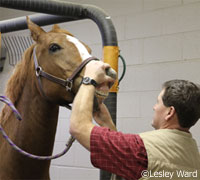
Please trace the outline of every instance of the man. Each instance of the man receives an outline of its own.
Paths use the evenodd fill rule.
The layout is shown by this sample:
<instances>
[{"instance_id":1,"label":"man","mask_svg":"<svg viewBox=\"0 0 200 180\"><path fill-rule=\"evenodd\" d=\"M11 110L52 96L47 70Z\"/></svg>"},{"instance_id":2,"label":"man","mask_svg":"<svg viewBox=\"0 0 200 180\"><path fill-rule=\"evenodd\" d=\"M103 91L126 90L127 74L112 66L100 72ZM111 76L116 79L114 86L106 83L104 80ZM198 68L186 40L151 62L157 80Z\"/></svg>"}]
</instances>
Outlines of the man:
<instances>
[{"instance_id":1,"label":"man","mask_svg":"<svg viewBox=\"0 0 200 180\"><path fill-rule=\"evenodd\" d=\"M196 179L200 179L200 156L196 142L192 137L189 131L190 127L194 125L198 120L200 116L200 88L192 82L181 80L173 80L165 83L154 107L154 116L152 125L157 130L138 134L124 134L120 132L116 132L116 128L106 107L101 101L99 105L99 111L93 114L93 100L95 91L95 87L91 84L82 84L74 100L70 124L70 133L86 148L91 152L91 161L94 166L111 172L123 177L128 180L147 179ZM113 82L113 79L106 75L105 70L109 65L102 62L98 62L94 61L89 63L86 67L84 76L89 77L101 85L106 82ZM103 127L96 127L92 122L93 117L98 124Z\"/></svg>"}]
</instances>

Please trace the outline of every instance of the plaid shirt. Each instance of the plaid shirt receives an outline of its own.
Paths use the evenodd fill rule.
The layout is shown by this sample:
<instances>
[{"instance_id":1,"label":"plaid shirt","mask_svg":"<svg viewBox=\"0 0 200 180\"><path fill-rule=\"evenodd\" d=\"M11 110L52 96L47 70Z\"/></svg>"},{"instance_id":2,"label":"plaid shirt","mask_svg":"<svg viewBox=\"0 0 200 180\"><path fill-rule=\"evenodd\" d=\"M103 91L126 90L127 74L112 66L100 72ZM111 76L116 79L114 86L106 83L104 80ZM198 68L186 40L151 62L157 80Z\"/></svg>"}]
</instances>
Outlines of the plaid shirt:
<instances>
[{"instance_id":1,"label":"plaid shirt","mask_svg":"<svg viewBox=\"0 0 200 180\"><path fill-rule=\"evenodd\" d=\"M139 135L135 134L124 134L120 132L112 131L107 128L103 127L99 127L95 126L92 130L90 143L91 159L92 164L96 167L113 173L118 175L128 180L138 180L141 176L142 171L147 169L148 164L147 153L142 140Z\"/></svg>"}]
</instances>

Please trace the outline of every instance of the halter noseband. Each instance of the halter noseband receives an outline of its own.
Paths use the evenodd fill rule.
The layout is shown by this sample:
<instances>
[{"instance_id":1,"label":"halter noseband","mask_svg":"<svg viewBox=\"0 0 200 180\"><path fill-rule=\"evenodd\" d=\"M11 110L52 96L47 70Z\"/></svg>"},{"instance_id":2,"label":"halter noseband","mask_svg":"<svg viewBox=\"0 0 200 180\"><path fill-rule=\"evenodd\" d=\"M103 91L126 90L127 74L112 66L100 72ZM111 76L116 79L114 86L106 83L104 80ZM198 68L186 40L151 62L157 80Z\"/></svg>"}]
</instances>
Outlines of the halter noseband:
<instances>
[{"instance_id":1,"label":"halter noseband","mask_svg":"<svg viewBox=\"0 0 200 180\"><path fill-rule=\"evenodd\" d=\"M73 86L73 83L76 77L82 70L86 65L88 63L93 60L99 60L98 58L94 57L93 56L88 58L81 63L75 70L70 77L69 77L65 80L63 79L50 74L42 70L41 66L39 66L38 61L36 55L36 47L34 47L33 52L33 56L35 67L36 74L38 81L40 90L43 96L49 101L51 100L45 95L45 94L43 90L41 81L40 77L43 77L51 81L61 85L65 87L67 91L71 91ZM70 103L66 103L68 104L61 104L59 105L65 106L69 109L71 109Z\"/></svg>"}]
</instances>

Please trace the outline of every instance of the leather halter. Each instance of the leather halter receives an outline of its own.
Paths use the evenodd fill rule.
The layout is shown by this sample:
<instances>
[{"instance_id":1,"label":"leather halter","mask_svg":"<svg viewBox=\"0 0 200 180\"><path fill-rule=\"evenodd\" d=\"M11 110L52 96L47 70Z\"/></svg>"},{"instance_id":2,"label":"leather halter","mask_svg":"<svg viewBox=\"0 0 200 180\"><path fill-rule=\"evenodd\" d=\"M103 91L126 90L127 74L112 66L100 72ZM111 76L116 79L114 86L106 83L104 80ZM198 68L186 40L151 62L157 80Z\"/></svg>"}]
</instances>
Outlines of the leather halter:
<instances>
[{"instance_id":1,"label":"leather halter","mask_svg":"<svg viewBox=\"0 0 200 180\"><path fill-rule=\"evenodd\" d=\"M99 60L98 58L94 57L93 56L88 58L81 63L75 70L70 77L69 76L66 80L55 76L48 73L44 71L43 70L41 66L39 66L38 61L36 55L36 47L34 47L33 52L33 56L35 67L36 74L38 81L40 90L42 94L47 100L52 102L45 94L42 87L42 83L40 77L43 77L53 82L65 87L66 89L66 91L71 91L73 86L73 83L76 77L82 70L85 66L86 64L93 60ZM70 103L66 103L68 104L60 104L58 105L65 106L69 109L71 109Z\"/></svg>"}]
</instances>

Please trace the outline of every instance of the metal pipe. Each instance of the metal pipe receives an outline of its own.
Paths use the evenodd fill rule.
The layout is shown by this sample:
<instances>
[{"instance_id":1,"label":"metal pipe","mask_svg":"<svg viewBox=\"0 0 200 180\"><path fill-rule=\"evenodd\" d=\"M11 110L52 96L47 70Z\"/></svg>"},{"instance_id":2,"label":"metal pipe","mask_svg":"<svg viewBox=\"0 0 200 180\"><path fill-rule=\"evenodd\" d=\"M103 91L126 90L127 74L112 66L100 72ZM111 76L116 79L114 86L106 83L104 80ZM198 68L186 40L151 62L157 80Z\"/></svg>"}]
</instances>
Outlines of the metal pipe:
<instances>
[{"instance_id":1,"label":"metal pipe","mask_svg":"<svg viewBox=\"0 0 200 180\"><path fill-rule=\"evenodd\" d=\"M60 23L65 22L77 20L77 19L70 18L63 16L52 15L44 14L32 14L34 15L29 15L29 18L35 23L40 26L43 26L56 23ZM0 21L0 29L1 33L13 32L14 31L20 30L24 30L28 28L27 26L26 17L24 16L22 17L20 17L7 20Z\"/></svg>"},{"instance_id":2,"label":"metal pipe","mask_svg":"<svg viewBox=\"0 0 200 180\"><path fill-rule=\"evenodd\" d=\"M101 9L95 6L89 5L83 5L72 3L62 1L46 0L40 1L42 0L0 0L0 7L3 7L15 9L24 10L43 13L56 15L63 16L67 17L71 19L90 19L94 21L98 26L100 30L102 36L103 46L117 46L117 38L115 29L110 17ZM21 24L26 24L26 22L25 22Z\"/></svg>"}]
</instances>

